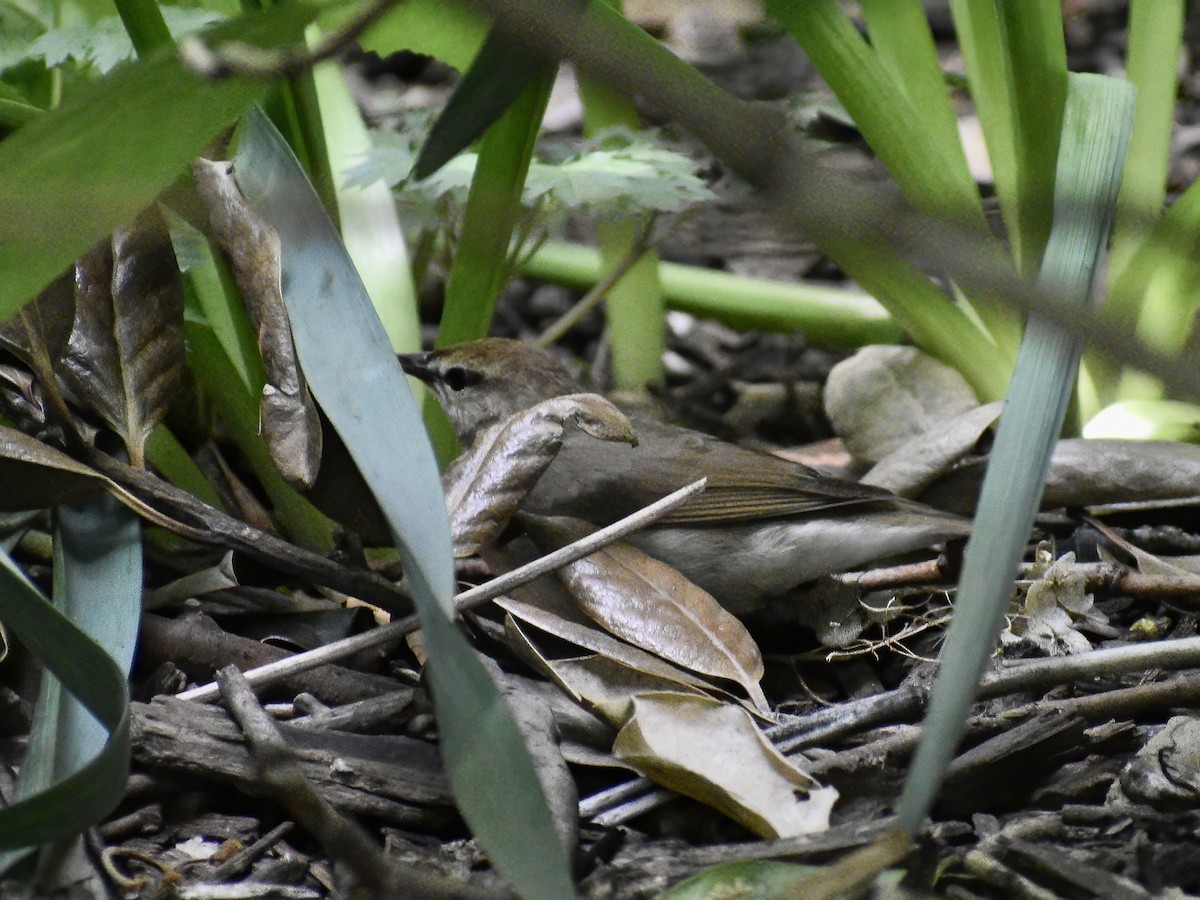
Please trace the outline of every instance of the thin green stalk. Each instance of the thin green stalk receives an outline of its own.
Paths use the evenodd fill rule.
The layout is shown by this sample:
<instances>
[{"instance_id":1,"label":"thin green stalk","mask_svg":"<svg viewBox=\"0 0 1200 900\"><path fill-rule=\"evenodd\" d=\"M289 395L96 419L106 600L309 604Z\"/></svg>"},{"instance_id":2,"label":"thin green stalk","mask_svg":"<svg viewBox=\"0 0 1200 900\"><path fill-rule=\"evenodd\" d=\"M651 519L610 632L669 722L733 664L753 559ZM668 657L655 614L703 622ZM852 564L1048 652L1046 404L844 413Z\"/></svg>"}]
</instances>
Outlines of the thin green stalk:
<instances>
[{"instance_id":1,"label":"thin green stalk","mask_svg":"<svg viewBox=\"0 0 1200 900\"><path fill-rule=\"evenodd\" d=\"M509 109L489 128L482 140L464 214L464 223L446 287L445 304L437 338L437 346L447 346L487 336L497 298L510 273L510 250L513 233L521 212L521 197L527 171L553 81L553 72L548 72L527 87ZM424 407L425 418L439 462L444 464L457 455L457 441L437 403L428 395Z\"/></svg>"},{"instance_id":2,"label":"thin green stalk","mask_svg":"<svg viewBox=\"0 0 1200 900\"><path fill-rule=\"evenodd\" d=\"M737 328L789 332L799 330L816 343L832 347L851 348L873 343L895 343L903 340L903 330L878 302L862 292L809 284L794 284L741 277L725 272L660 261L658 268L666 306L704 318L716 318ZM548 241L521 266L525 276L587 290L597 283L607 268L599 252L582 246Z\"/></svg>"},{"instance_id":3,"label":"thin green stalk","mask_svg":"<svg viewBox=\"0 0 1200 900\"><path fill-rule=\"evenodd\" d=\"M174 42L156 0L115 0L116 8L135 50L140 57L146 57L160 48L172 46Z\"/></svg>"},{"instance_id":4,"label":"thin green stalk","mask_svg":"<svg viewBox=\"0 0 1200 900\"><path fill-rule=\"evenodd\" d=\"M661 381L663 372L662 356L665 349L664 304L658 269L658 253L652 250L644 254L608 292L604 311L609 328L614 386L620 389L641 390L649 383ZM637 130L642 124L632 99L591 78L580 77L579 87L584 109L584 135L589 138L616 126ZM605 268L611 270L620 264L638 244L647 225L647 218L597 223L597 236ZM616 10L621 11L621 0L604 0Z\"/></svg>"}]
</instances>

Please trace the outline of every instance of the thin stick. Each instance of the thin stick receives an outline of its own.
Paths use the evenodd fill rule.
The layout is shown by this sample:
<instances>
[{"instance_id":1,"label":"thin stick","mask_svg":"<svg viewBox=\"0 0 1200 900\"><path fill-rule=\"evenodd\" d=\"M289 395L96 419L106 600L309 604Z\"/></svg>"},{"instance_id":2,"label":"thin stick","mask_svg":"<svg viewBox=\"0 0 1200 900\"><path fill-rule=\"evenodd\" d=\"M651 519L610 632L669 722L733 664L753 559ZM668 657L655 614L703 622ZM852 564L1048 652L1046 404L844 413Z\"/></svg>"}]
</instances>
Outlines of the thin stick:
<instances>
[{"instance_id":1,"label":"thin stick","mask_svg":"<svg viewBox=\"0 0 1200 900\"><path fill-rule=\"evenodd\" d=\"M481 585L463 592L454 599L457 613L477 607L516 587L593 553L607 545L647 526L701 492L706 485L706 479L702 478L631 515L576 542ZM249 670L244 675L252 686L261 687L310 669L342 659L362 651L384 645L419 629L419 618L412 615L365 633L341 640ZM179 693L181 699L210 703L219 697L219 688L214 682Z\"/></svg>"}]
</instances>

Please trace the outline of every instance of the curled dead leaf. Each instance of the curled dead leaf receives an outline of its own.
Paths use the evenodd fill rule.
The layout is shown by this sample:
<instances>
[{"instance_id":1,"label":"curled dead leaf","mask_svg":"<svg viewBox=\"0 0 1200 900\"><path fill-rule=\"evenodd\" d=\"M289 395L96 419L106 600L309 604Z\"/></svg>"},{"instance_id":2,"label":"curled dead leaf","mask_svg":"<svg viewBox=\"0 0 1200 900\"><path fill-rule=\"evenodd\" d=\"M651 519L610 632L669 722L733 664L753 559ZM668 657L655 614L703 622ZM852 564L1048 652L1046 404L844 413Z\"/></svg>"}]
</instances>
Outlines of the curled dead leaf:
<instances>
[{"instance_id":1,"label":"curled dead leaf","mask_svg":"<svg viewBox=\"0 0 1200 900\"><path fill-rule=\"evenodd\" d=\"M212 232L226 254L249 317L255 329L266 376L260 399L260 425L263 438L283 477L300 489L310 488L316 480L321 461L322 433L320 418L299 366L282 289L280 240L276 231L250 208L233 178L232 163L198 159L193 166L198 191L207 208Z\"/></svg>"},{"instance_id":2,"label":"curled dead leaf","mask_svg":"<svg viewBox=\"0 0 1200 900\"><path fill-rule=\"evenodd\" d=\"M483 433L454 463L443 478L456 557L471 556L496 540L506 527L522 501L554 459L562 445L564 429L573 423L587 434L599 440L636 444L636 436L627 418L608 400L595 394L575 394L547 400L513 416Z\"/></svg>"}]
</instances>

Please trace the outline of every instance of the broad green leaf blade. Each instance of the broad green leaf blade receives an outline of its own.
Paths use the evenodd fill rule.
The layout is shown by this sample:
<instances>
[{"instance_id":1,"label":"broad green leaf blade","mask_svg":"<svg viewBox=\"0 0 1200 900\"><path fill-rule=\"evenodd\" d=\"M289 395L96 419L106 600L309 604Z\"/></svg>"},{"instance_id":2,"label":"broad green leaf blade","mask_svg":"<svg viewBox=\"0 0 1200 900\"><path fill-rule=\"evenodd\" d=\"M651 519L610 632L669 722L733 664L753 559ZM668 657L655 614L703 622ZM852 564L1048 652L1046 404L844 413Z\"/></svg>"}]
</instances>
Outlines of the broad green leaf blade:
<instances>
[{"instance_id":1,"label":"broad green leaf blade","mask_svg":"<svg viewBox=\"0 0 1200 900\"><path fill-rule=\"evenodd\" d=\"M492 28L473 62L458 84L427 137L412 170L412 177L420 180L429 176L478 138L507 111L524 91L553 68L548 62L529 58L527 53L498 30Z\"/></svg>"},{"instance_id":2,"label":"broad green leaf blade","mask_svg":"<svg viewBox=\"0 0 1200 900\"><path fill-rule=\"evenodd\" d=\"M951 0L951 8L971 87L971 91L986 141L998 196L1016 262L1022 273L1036 272L1051 227L1055 165L1067 83L1066 55L1059 4L1036 0Z\"/></svg>"},{"instance_id":3,"label":"broad green leaf blade","mask_svg":"<svg viewBox=\"0 0 1200 900\"><path fill-rule=\"evenodd\" d=\"M0 143L0 295L0 319L7 317L95 244L145 209L202 151L207 143L268 89L270 83L257 79L203 80L186 71L172 54L118 69L104 79L73 94L62 106L33 120ZM207 32L210 40L236 38L260 45L296 38L315 12L302 4L286 4Z\"/></svg>"},{"instance_id":4,"label":"broad green leaf blade","mask_svg":"<svg viewBox=\"0 0 1200 900\"><path fill-rule=\"evenodd\" d=\"M74 773L0 810L0 848L12 849L50 842L86 829L112 810L123 795L128 768L129 744L128 686L124 672L96 641L49 604L6 554L0 554L0 618L76 699L93 715L108 733L100 753ZM105 615L104 594L87 595L98 616ZM53 774L36 772L37 764L27 777L48 783ZM45 745L49 736L44 732L30 746ZM114 633L123 634L124 616L120 614ZM137 600L140 607L140 565L137 580ZM118 582L118 589L125 590L128 582ZM67 758L79 761L80 757L73 752ZM5 857L4 864L10 864L15 857ZM117 550L120 557L128 551Z\"/></svg>"},{"instance_id":5,"label":"broad green leaf blade","mask_svg":"<svg viewBox=\"0 0 1200 900\"><path fill-rule=\"evenodd\" d=\"M607 293L604 309L609 328L614 388L641 391L647 384L661 382L663 375L663 354L665 347L665 308L657 252L649 249ZM604 131L615 128L637 131L642 125L633 99L612 90L596 79L579 77L579 90L584 108L584 135L593 139ZM596 223L597 237L606 270L614 270L636 247L641 234L649 222L646 216L634 218L626 217L618 221ZM602 0L620 11L620 0Z\"/></svg>"},{"instance_id":6,"label":"broad green leaf blade","mask_svg":"<svg viewBox=\"0 0 1200 900\"><path fill-rule=\"evenodd\" d=\"M1030 318L980 496L974 531L968 545L952 623L943 650L921 744L909 773L898 808L902 827L913 834L927 817L948 765L959 744L981 676L993 650L1010 599L1014 578L1039 504L1052 450L1058 437L1069 402L1083 340L1036 316ZM1135 91L1127 82L1095 75L1071 75L1056 177L1055 220L1040 276L1040 287L1085 311L1109 231L1132 121Z\"/></svg>"},{"instance_id":7,"label":"broad green leaf blade","mask_svg":"<svg viewBox=\"0 0 1200 900\"><path fill-rule=\"evenodd\" d=\"M452 621L453 572L447 516L436 465L423 435L420 417L385 333L324 209L285 143L261 114L253 110L244 124L234 174L255 210L275 226L282 240L287 302L291 314L297 350L310 386L371 487L394 532L413 589L430 655L429 670L446 764L462 814L499 869L522 896L556 898L573 895L570 874L541 789L512 717L489 675Z\"/></svg>"}]
</instances>

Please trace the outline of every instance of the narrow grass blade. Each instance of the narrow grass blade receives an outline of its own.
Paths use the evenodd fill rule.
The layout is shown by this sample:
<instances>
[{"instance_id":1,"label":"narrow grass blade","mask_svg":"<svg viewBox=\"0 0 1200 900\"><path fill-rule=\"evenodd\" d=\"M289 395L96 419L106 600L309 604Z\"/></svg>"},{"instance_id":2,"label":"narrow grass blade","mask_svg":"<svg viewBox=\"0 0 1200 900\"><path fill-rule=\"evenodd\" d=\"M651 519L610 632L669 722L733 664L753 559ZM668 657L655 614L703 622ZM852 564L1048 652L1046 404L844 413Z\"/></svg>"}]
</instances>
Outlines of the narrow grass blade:
<instances>
[{"instance_id":1,"label":"narrow grass blade","mask_svg":"<svg viewBox=\"0 0 1200 900\"><path fill-rule=\"evenodd\" d=\"M446 301L438 337L438 346L448 346L487 335L496 297L510 271L510 242L521 212L521 197L525 178L553 79L552 74L543 71L488 131L481 144L464 215L464 222L456 254L446 287Z\"/></svg>"},{"instance_id":2,"label":"narrow grass blade","mask_svg":"<svg viewBox=\"0 0 1200 900\"><path fill-rule=\"evenodd\" d=\"M1049 460L1068 406L1082 344L1082 339L1033 315L1029 323L983 485L957 597L955 615L944 646L922 741L910 770L899 805L901 827L913 834L928 816L947 767L958 746L982 674L992 652L1010 600L1014 577L1040 500ZM1086 310L1111 223L1132 120L1135 90L1126 82L1095 75L1070 76L1055 194L1055 220L1040 277L1040 286Z\"/></svg>"},{"instance_id":3,"label":"narrow grass blade","mask_svg":"<svg viewBox=\"0 0 1200 900\"><path fill-rule=\"evenodd\" d=\"M82 831L110 812L124 794L129 752L128 672L141 611L141 551L138 522L128 511L106 497L81 508L60 510L56 560L56 608L43 597L6 554L0 554L0 619L44 664L48 673L30 740L29 754L21 774L16 801L0 811L0 847L10 849L50 842ZM4 855L0 867L10 865L18 856ZM70 696L60 696L57 684Z\"/></svg>"},{"instance_id":4,"label":"narrow grass blade","mask_svg":"<svg viewBox=\"0 0 1200 900\"><path fill-rule=\"evenodd\" d=\"M663 291L658 271L658 253L649 249L608 292L605 301L605 316L609 328L614 388L641 391L647 384L662 380L665 339ZM633 100L593 79L580 77L579 90L584 109L584 137L593 138L606 130L619 127L636 132L642 125ZM635 249L648 222L643 218L629 218L619 221L597 223L597 236L605 269L612 270ZM602 0L619 11L621 0Z\"/></svg>"},{"instance_id":5,"label":"narrow grass blade","mask_svg":"<svg viewBox=\"0 0 1200 900\"><path fill-rule=\"evenodd\" d=\"M494 863L522 896L555 898L573 895L569 870L542 791L511 714L481 662L452 620L453 571L447 515L437 468L422 429L420 417L384 331L333 226L287 145L261 114L252 111L243 125L234 173L250 204L281 234L288 306L298 353L311 388L374 493L396 536L429 648L429 672L438 719L443 757L461 812Z\"/></svg>"},{"instance_id":6,"label":"narrow grass blade","mask_svg":"<svg viewBox=\"0 0 1200 900\"><path fill-rule=\"evenodd\" d=\"M1113 230L1113 246L1109 266L1110 278L1119 278L1131 256L1161 214L1165 198L1170 146L1178 83L1179 57L1182 42L1185 8L1184 0L1133 0L1130 5L1126 77L1136 86L1138 100Z\"/></svg>"},{"instance_id":7,"label":"narrow grass blade","mask_svg":"<svg viewBox=\"0 0 1200 900\"><path fill-rule=\"evenodd\" d=\"M1036 272L1049 234L1053 215L1055 163L1067 84L1066 56L1059 4L1030 0L950 0L956 30L970 82L972 97L981 123L1013 255L1022 274Z\"/></svg>"}]
</instances>

